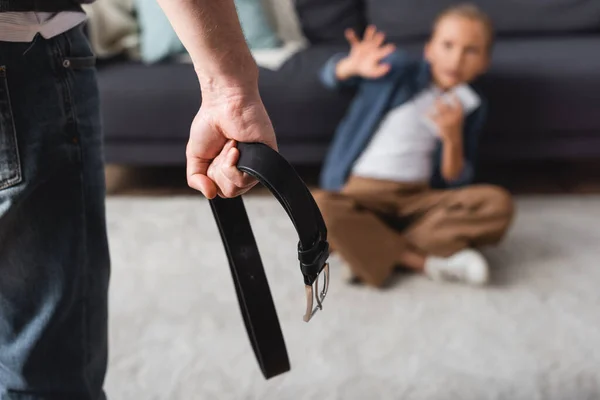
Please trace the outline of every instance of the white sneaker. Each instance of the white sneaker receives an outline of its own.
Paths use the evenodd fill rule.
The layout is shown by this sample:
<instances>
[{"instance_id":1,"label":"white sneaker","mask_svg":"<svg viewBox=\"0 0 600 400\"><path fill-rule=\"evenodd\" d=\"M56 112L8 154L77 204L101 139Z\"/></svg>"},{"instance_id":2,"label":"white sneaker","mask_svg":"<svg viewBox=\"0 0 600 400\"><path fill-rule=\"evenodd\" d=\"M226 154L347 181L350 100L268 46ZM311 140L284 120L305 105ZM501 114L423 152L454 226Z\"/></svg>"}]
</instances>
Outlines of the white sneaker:
<instances>
[{"instance_id":1,"label":"white sneaker","mask_svg":"<svg viewBox=\"0 0 600 400\"><path fill-rule=\"evenodd\" d=\"M489 276L489 272L488 263L480 252L472 249L466 249L456 253L449 257L445 258L432 256L428 256L425 263L425 274L435 281L446 281L463 282L475 285L482 285L488 282Z\"/></svg>"},{"instance_id":2,"label":"white sneaker","mask_svg":"<svg viewBox=\"0 0 600 400\"><path fill-rule=\"evenodd\" d=\"M349 266L341 256L336 252L330 256L328 261L330 265L339 265L341 269L340 274L339 274L344 282L349 283L357 283L359 279L354 274L351 270Z\"/></svg>"}]
</instances>

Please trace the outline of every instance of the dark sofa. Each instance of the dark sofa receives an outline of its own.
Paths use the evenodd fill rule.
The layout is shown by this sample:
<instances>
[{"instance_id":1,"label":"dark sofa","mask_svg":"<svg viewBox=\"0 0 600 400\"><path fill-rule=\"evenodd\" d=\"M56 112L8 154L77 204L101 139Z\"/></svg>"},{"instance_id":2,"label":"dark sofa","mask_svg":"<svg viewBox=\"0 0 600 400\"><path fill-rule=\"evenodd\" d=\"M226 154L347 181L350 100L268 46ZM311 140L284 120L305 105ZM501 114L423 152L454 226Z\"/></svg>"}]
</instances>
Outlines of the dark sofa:
<instances>
[{"instance_id":1,"label":"dark sofa","mask_svg":"<svg viewBox=\"0 0 600 400\"><path fill-rule=\"evenodd\" d=\"M497 161L593 158L600 156L600 1L596 0L480 0L475 1L493 17L498 32L491 71L479 82L490 102L490 112L481 144L481 159ZM353 27L361 31L370 22L385 32L390 40L419 56L433 19L441 9L455 1L445 0L295 0L296 7L304 33L311 42L310 47L296 54L277 71L261 69L259 85L263 100L274 125L281 153L296 165L318 166L323 159L335 129L351 100L351 94L328 91L318 82L317 71L334 52L348 50L342 34L345 27ZM184 150L191 121L201 102L198 83L191 65L166 62L149 66L127 61L113 61L99 65L99 76L105 132L106 159L108 163L154 166L161 165L184 165Z\"/></svg>"}]
</instances>

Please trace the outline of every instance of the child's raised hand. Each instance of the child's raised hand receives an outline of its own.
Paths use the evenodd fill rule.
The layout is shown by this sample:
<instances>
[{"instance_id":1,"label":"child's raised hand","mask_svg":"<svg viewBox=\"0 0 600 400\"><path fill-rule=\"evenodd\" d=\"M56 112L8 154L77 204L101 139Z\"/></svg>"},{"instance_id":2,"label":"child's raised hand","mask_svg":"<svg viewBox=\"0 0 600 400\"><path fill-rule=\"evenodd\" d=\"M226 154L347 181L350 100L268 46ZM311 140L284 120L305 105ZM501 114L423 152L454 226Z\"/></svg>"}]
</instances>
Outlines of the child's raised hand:
<instances>
[{"instance_id":1,"label":"child's raised hand","mask_svg":"<svg viewBox=\"0 0 600 400\"><path fill-rule=\"evenodd\" d=\"M338 78L343 79L358 75L367 78L375 79L384 76L390 69L390 65L380 62L395 50L395 46L392 44L383 45L385 39L385 35L377 30L372 24L366 28L362 41L358 38L354 30L350 29L345 31L346 38L351 45L351 49L349 55L338 63L336 71Z\"/></svg>"}]
</instances>

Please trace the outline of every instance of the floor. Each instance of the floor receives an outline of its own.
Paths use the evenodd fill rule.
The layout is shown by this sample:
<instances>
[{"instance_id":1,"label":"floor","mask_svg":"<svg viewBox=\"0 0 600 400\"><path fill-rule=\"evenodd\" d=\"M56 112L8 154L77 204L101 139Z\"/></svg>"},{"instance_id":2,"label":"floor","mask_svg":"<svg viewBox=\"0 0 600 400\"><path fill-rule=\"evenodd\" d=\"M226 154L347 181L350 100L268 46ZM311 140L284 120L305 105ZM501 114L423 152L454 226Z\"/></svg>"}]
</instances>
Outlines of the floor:
<instances>
[{"instance_id":1,"label":"floor","mask_svg":"<svg viewBox=\"0 0 600 400\"><path fill-rule=\"evenodd\" d=\"M492 285L482 289L436 284L418 276L400 273L387 290L377 291L344 283L340 277L340 262L332 257L332 288L324 310L309 324L302 323L303 289L295 270L295 234L283 210L263 188L257 187L245 201L269 279L292 364L292 371L267 382L261 377L242 324L224 252L206 201L186 185L184 168L127 168L112 165L107 168L108 198L107 209L113 265L111 296L111 355L106 387L110 399L186 400L191 399L313 399L328 400L379 399L434 400L457 399L591 400L600 398L600 293L597 288L600 277L597 259L600 231L595 221L600 220L600 163L554 163L503 166L495 165L484 168L483 180L508 187L517 197L518 217L506 241L500 247L483 250L493 266ZM297 169L310 187L315 186L318 171L301 167ZM282 246L266 245L275 240Z\"/></svg>"},{"instance_id":2,"label":"floor","mask_svg":"<svg viewBox=\"0 0 600 400\"><path fill-rule=\"evenodd\" d=\"M293 370L266 382L260 374L243 326L225 254L207 202L198 194L175 196L148 195L139 187L128 194L110 196L106 202L113 269L110 297L110 364L105 386L110 400L230 400L316 400L450 400L596 400L600 398L600 272L597 247L600 240L600 194L518 194L517 218L506 240L499 247L483 249L492 266L492 285L482 288L437 284L421 276L400 273L385 291L345 284L340 276L341 264L332 257L332 280L323 311L307 324L302 321L304 290L297 264L295 232L284 211L272 196L246 196L245 202L268 277Z\"/></svg>"}]
</instances>

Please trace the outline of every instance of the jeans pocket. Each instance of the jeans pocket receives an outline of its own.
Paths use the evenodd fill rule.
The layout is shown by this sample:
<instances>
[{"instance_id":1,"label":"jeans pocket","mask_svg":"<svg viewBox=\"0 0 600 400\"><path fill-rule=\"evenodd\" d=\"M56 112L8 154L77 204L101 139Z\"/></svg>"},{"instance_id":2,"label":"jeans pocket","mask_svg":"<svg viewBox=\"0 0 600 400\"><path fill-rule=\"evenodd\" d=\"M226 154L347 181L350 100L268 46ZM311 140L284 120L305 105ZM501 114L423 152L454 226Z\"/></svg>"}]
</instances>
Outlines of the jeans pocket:
<instances>
[{"instance_id":1,"label":"jeans pocket","mask_svg":"<svg viewBox=\"0 0 600 400\"><path fill-rule=\"evenodd\" d=\"M96 58L93 54L89 56L68 56L63 58L63 67L68 68L75 70L87 69L95 67L96 63Z\"/></svg>"},{"instance_id":2,"label":"jeans pocket","mask_svg":"<svg viewBox=\"0 0 600 400\"><path fill-rule=\"evenodd\" d=\"M6 66L0 66L0 190L13 186L21 182L22 178L21 164L17 142L17 138L8 88Z\"/></svg>"}]
</instances>

